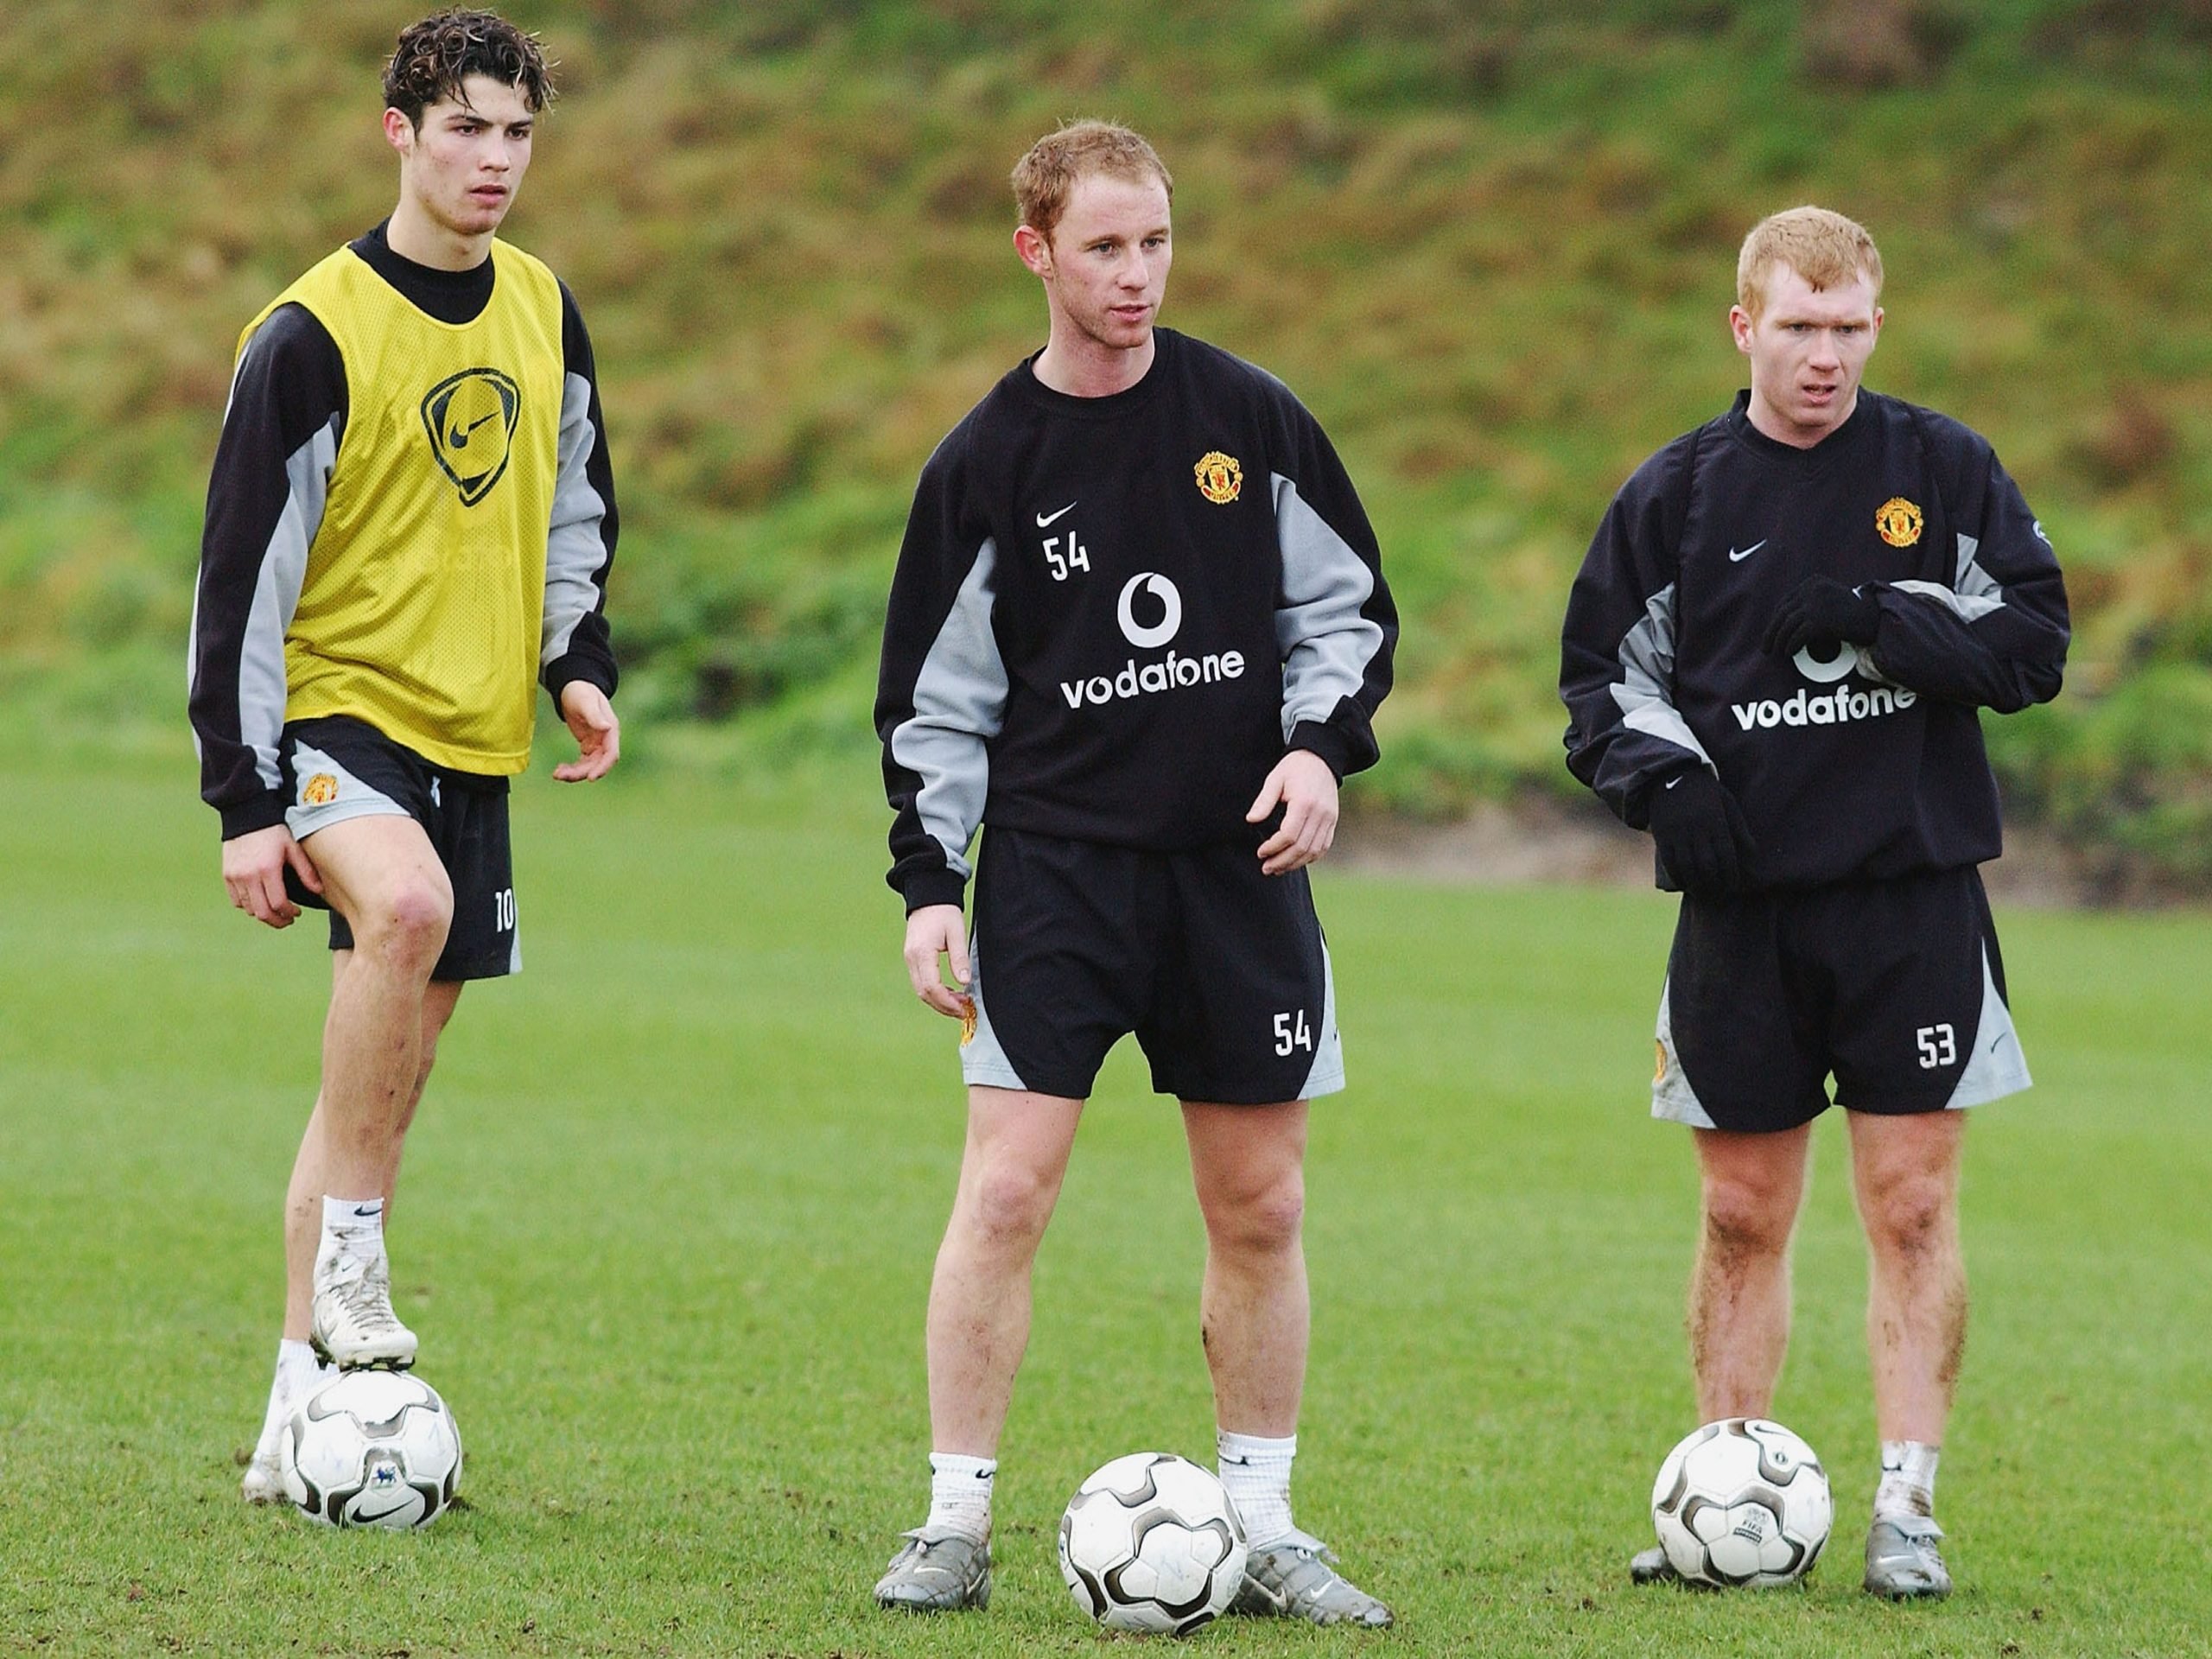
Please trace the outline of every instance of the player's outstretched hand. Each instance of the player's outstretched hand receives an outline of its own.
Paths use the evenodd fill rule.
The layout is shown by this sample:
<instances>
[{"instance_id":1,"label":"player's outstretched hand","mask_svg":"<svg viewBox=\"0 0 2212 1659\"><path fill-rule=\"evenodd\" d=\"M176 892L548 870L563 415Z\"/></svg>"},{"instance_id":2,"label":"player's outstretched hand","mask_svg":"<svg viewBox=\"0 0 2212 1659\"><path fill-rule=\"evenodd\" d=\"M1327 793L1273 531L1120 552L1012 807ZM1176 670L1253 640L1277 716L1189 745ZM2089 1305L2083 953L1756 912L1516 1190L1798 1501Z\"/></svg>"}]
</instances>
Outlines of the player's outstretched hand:
<instances>
[{"instance_id":1,"label":"player's outstretched hand","mask_svg":"<svg viewBox=\"0 0 2212 1659\"><path fill-rule=\"evenodd\" d=\"M910 913L907 921L904 953L911 983L918 996L930 1007L951 1018L964 1019L970 1004L964 989L971 981L962 910L957 905L924 906ZM949 961L951 975L960 990L945 983L941 961Z\"/></svg>"},{"instance_id":2,"label":"player's outstretched hand","mask_svg":"<svg viewBox=\"0 0 2212 1659\"><path fill-rule=\"evenodd\" d=\"M1874 594L1853 588L1829 577L1816 575L1806 578L1778 607L1762 642L1767 653L1788 658L1810 645L1821 656L1833 655L1839 641L1865 646L1876 639L1880 618L1879 601Z\"/></svg>"},{"instance_id":3,"label":"player's outstretched hand","mask_svg":"<svg viewBox=\"0 0 2212 1659\"><path fill-rule=\"evenodd\" d=\"M1249 823L1263 823L1280 804L1283 813L1281 824L1257 849L1265 874L1277 875L1312 864L1331 849L1339 817L1338 781L1326 762L1311 750L1294 749L1286 753L1269 773L1246 817Z\"/></svg>"},{"instance_id":4,"label":"player's outstretched hand","mask_svg":"<svg viewBox=\"0 0 2212 1659\"><path fill-rule=\"evenodd\" d=\"M277 929L289 925L300 915L300 908L287 893L284 874L289 865L307 889L320 895L323 889L320 875L286 825L281 823L227 840L222 843L222 877L232 905L268 925Z\"/></svg>"},{"instance_id":5,"label":"player's outstretched hand","mask_svg":"<svg viewBox=\"0 0 2212 1659\"><path fill-rule=\"evenodd\" d=\"M1649 822L1662 865L1676 884L1685 892L1709 895L1738 894L1745 886L1745 857L1751 846L1748 827L1734 798L1710 770L1700 764L1653 785L1648 808Z\"/></svg>"},{"instance_id":6,"label":"player's outstretched hand","mask_svg":"<svg viewBox=\"0 0 2212 1659\"><path fill-rule=\"evenodd\" d=\"M590 682L580 679L569 681L562 689L559 702L563 719L579 744L579 759L556 766L553 776L563 782L594 780L606 775L614 766L620 755L620 721L606 693Z\"/></svg>"}]
</instances>

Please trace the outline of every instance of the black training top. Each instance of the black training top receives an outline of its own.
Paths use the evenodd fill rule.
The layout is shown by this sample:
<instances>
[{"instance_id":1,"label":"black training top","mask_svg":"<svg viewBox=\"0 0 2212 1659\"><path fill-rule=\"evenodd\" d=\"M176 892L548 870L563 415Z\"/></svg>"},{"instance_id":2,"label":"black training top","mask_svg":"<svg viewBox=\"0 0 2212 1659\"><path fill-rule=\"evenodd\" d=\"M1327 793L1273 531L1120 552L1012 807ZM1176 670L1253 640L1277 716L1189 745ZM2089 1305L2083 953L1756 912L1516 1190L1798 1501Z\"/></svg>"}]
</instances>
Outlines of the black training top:
<instances>
[{"instance_id":1,"label":"black training top","mask_svg":"<svg viewBox=\"0 0 2212 1659\"><path fill-rule=\"evenodd\" d=\"M2000 852L1999 809L1976 710L2014 711L2057 694L2069 642L2068 607L2050 541L1985 440L1956 420L1863 390L1845 424L1808 450L1776 442L1751 426L1745 392L1730 411L1659 450L1623 486L1597 532L1573 588L1564 626L1561 677L1568 766L1632 827L1644 828L1649 789L1694 764L1710 766L1743 807L1753 839L1748 874L1755 888L1795 887L1979 864ZM1881 620L1872 646L1780 660L1761 649L1775 609L1807 578L1819 574L1878 596Z\"/></svg>"},{"instance_id":2,"label":"black training top","mask_svg":"<svg viewBox=\"0 0 2212 1659\"><path fill-rule=\"evenodd\" d=\"M1154 365L1138 385L1107 397L1071 397L1042 385L1028 361L1013 369L939 445L919 480L890 598L875 714L893 823L892 883L913 907L962 900L969 843L981 823L1147 849L1189 848L1251 836L1243 816L1272 767L1291 747L1313 750L1341 777L1376 760L1371 715L1389 690L1397 623L1372 531L1350 480L1319 425L1280 381L1221 350L1159 328Z\"/></svg>"}]
</instances>

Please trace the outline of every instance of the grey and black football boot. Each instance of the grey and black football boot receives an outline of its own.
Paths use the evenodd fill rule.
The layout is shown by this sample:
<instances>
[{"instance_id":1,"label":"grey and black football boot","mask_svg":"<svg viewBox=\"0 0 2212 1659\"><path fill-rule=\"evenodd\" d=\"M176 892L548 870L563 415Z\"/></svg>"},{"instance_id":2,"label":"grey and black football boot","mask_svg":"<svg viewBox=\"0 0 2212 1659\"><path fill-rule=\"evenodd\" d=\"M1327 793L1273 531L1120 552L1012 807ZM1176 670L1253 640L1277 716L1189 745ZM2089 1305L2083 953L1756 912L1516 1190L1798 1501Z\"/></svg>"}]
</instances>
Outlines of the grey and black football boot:
<instances>
[{"instance_id":1,"label":"grey and black football boot","mask_svg":"<svg viewBox=\"0 0 2212 1659\"><path fill-rule=\"evenodd\" d=\"M988 1540L979 1541L957 1532L929 1533L925 1528L903 1534L907 1542L894 1557L873 1592L876 1603L885 1609L923 1612L987 1609L992 1590L990 1548Z\"/></svg>"},{"instance_id":2,"label":"grey and black football boot","mask_svg":"<svg viewBox=\"0 0 2212 1659\"><path fill-rule=\"evenodd\" d=\"M1866 1592L1896 1601L1943 1599L1952 1592L1952 1580L1936 1545L1945 1535L1930 1516L1909 1516L1874 1520L1866 1542L1864 1586Z\"/></svg>"},{"instance_id":3,"label":"grey and black football boot","mask_svg":"<svg viewBox=\"0 0 2212 1659\"><path fill-rule=\"evenodd\" d=\"M1636 1554L1632 1558L1630 1569L1632 1582L1638 1585L1676 1581L1680 1576L1669 1559L1662 1546L1654 1545Z\"/></svg>"},{"instance_id":4,"label":"grey and black football boot","mask_svg":"<svg viewBox=\"0 0 2212 1659\"><path fill-rule=\"evenodd\" d=\"M1322 1626L1343 1623L1370 1628L1388 1627L1394 1617L1385 1604L1357 1587L1334 1569L1335 1555L1319 1540L1295 1529L1281 1540L1249 1552L1244 1580L1228 1611L1236 1615L1304 1618Z\"/></svg>"}]
</instances>

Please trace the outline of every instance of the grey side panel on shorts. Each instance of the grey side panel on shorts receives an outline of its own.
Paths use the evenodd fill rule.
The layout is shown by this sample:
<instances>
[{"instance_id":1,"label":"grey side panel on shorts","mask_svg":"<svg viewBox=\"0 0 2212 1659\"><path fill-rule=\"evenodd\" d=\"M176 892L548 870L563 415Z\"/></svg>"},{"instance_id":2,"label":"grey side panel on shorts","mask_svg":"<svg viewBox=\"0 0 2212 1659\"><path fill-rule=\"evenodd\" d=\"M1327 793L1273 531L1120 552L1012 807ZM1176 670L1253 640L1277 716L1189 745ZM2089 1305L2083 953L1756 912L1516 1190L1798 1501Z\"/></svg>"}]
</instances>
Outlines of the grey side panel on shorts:
<instances>
[{"instance_id":1,"label":"grey side panel on shorts","mask_svg":"<svg viewBox=\"0 0 2212 1659\"><path fill-rule=\"evenodd\" d=\"M960 1048L963 1081L969 1084L1023 1090L1027 1087L1012 1065L991 1026L983 994L981 962L975 938L971 933L969 948L970 976L967 989L976 1007L976 1023L973 1037Z\"/></svg>"},{"instance_id":2,"label":"grey side panel on shorts","mask_svg":"<svg viewBox=\"0 0 2212 1659\"><path fill-rule=\"evenodd\" d=\"M368 816L410 816L406 808L354 776L328 753L301 742L293 747L294 771L302 790L308 781L319 775L327 775L334 780L334 793L329 801L314 805L296 798L287 804L285 822L295 841L305 841L309 836L339 823Z\"/></svg>"},{"instance_id":3,"label":"grey side panel on shorts","mask_svg":"<svg viewBox=\"0 0 2212 1659\"><path fill-rule=\"evenodd\" d=\"M1681 1065L1672 1036L1669 1001L1670 981L1662 986L1656 1032L1661 1061L1652 1088L1652 1116L1695 1128L1711 1129L1718 1127L1699 1099Z\"/></svg>"},{"instance_id":4,"label":"grey side panel on shorts","mask_svg":"<svg viewBox=\"0 0 2212 1659\"><path fill-rule=\"evenodd\" d=\"M1277 473L1271 477L1281 562L1281 602L1275 612L1275 632L1282 662L1282 729L1287 741L1300 721L1327 722L1344 698L1357 696L1384 641L1382 627L1362 613L1375 590L1374 574L1348 543L1302 498L1293 480Z\"/></svg>"},{"instance_id":5,"label":"grey side panel on shorts","mask_svg":"<svg viewBox=\"0 0 2212 1659\"><path fill-rule=\"evenodd\" d=\"M1337 1015L1332 962L1324 943L1323 949L1325 976L1325 996L1320 1035L1313 1064L1298 1095L1298 1099L1307 1100L1341 1090L1345 1087L1345 1074Z\"/></svg>"},{"instance_id":6,"label":"grey side panel on shorts","mask_svg":"<svg viewBox=\"0 0 2212 1659\"><path fill-rule=\"evenodd\" d=\"M1010 687L992 625L996 543L984 539L915 681L912 715L893 731L889 747L894 760L923 779L914 802L925 830L943 847L948 868L965 881L973 873L966 854L981 823L988 785L988 742L1001 728Z\"/></svg>"},{"instance_id":7,"label":"grey side panel on shorts","mask_svg":"<svg viewBox=\"0 0 2212 1659\"><path fill-rule=\"evenodd\" d=\"M567 652L578 624L598 607L601 598L596 576L609 563L603 530L607 505L587 475L591 456L606 440L590 419L591 382L572 371L565 376L558 440L558 465L549 525L540 664L548 667Z\"/></svg>"},{"instance_id":8,"label":"grey side panel on shorts","mask_svg":"<svg viewBox=\"0 0 2212 1659\"><path fill-rule=\"evenodd\" d=\"M1945 1108L1956 1110L1979 1105L2029 1089L2032 1084L2009 1011L1994 982L1986 944L1982 952L1983 1002L1973 1052Z\"/></svg>"},{"instance_id":9,"label":"grey side panel on shorts","mask_svg":"<svg viewBox=\"0 0 2212 1659\"><path fill-rule=\"evenodd\" d=\"M1624 726L1686 749L1710 769L1714 763L1671 702L1675 651L1675 585L1671 582L1647 601L1645 614L1622 640L1618 652L1624 677L1610 689L1623 715Z\"/></svg>"}]
</instances>

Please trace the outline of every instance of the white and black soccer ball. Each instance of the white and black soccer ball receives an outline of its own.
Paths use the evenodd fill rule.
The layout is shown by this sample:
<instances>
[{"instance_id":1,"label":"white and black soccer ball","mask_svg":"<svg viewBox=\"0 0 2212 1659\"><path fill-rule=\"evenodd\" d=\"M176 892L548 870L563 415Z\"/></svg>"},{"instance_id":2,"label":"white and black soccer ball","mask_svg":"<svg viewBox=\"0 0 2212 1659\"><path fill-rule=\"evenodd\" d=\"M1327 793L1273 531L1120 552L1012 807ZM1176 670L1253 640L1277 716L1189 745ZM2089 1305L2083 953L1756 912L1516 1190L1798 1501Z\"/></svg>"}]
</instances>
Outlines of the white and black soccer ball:
<instances>
[{"instance_id":1,"label":"white and black soccer ball","mask_svg":"<svg viewBox=\"0 0 2212 1659\"><path fill-rule=\"evenodd\" d=\"M1702 1426L1680 1442L1664 1459L1653 1490L1652 1514L1660 1542L1675 1570L1686 1580L1716 1586L1774 1586L1793 1582L1812 1569L1831 1533L1833 1501L1826 1473L1811 1447L1787 1427L1768 1420L1732 1418Z\"/></svg>"},{"instance_id":2,"label":"white and black soccer ball","mask_svg":"<svg viewBox=\"0 0 2212 1659\"><path fill-rule=\"evenodd\" d=\"M1116 1630L1182 1636L1223 1614L1242 1585L1248 1553L1244 1528L1225 1489L1215 1474L1185 1459L1168 1453L1137 1452L1111 1460L1083 1482L1066 1508L1059 1529L1058 1556L1065 1580L1077 1605L1101 1624Z\"/></svg>"},{"instance_id":3,"label":"white and black soccer ball","mask_svg":"<svg viewBox=\"0 0 2212 1659\"><path fill-rule=\"evenodd\" d=\"M462 1463L461 1440L453 1415L435 1389L414 1375L364 1369L342 1373L298 1406L283 1433L280 1456L284 1491L299 1510L322 1523L343 1527L372 1526L403 1530L428 1525L451 1503L458 1489Z\"/></svg>"}]
</instances>

